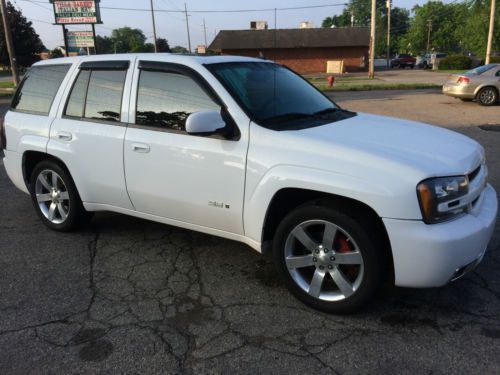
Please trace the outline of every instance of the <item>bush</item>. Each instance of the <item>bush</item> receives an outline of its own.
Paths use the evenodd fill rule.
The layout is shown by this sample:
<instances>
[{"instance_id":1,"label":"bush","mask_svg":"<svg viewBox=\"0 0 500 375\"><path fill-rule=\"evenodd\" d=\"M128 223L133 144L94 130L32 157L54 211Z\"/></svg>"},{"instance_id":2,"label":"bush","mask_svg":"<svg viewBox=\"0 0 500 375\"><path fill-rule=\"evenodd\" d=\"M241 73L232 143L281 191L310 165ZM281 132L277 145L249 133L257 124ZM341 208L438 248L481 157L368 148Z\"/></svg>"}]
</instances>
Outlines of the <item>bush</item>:
<instances>
[{"instance_id":1,"label":"bush","mask_svg":"<svg viewBox=\"0 0 500 375\"><path fill-rule=\"evenodd\" d=\"M490 63L500 63L500 56L493 56L491 57L490 58Z\"/></svg>"},{"instance_id":2,"label":"bush","mask_svg":"<svg viewBox=\"0 0 500 375\"><path fill-rule=\"evenodd\" d=\"M470 69L472 62L471 58L461 55L451 55L440 60L438 66L439 70L461 70Z\"/></svg>"}]
</instances>

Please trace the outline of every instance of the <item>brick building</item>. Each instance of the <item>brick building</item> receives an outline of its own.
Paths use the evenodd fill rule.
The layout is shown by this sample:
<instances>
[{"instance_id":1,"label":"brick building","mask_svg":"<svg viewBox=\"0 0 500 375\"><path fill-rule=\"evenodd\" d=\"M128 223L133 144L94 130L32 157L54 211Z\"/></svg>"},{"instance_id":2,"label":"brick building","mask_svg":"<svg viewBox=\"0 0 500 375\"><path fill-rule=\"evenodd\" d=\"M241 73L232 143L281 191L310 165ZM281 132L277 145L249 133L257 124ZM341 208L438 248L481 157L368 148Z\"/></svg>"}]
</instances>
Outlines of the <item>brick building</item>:
<instances>
[{"instance_id":1,"label":"brick building","mask_svg":"<svg viewBox=\"0 0 500 375\"><path fill-rule=\"evenodd\" d=\"M367 70L368 61L369 41L369 29L365 27L347 27L343 28L316 28L265 30L221 30L208 48L224 55L236 55L252 57L257 57L261 56L279 62L302 74L313 73L326 73L327 61L336 60L344 60L344 71L350 72Z\"/></svg>"}]
</instances>

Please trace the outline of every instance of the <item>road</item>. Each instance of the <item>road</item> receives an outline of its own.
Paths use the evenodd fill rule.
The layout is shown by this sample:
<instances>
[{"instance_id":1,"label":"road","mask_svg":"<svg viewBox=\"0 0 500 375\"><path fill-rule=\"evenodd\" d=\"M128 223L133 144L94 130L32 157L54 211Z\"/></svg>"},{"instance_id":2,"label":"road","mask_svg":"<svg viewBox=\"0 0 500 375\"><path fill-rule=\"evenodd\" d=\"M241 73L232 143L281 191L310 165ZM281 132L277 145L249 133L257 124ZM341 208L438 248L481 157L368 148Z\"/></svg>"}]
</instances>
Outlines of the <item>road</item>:
<instances>
[{"instance_id":1,"label":"road","mask_svg":"<svg viewBox=\"0 0 500 375\"><path fill-rule=\"evenodd\" d=\"M0 262L2 273L0 280L0 373L217 373L278 374L311 373L339 374L352 373L418 374L441 373L498 373L500 366L500 230L498 225L484 261L475 272L444 288L423 290L388 288L381 292L376 301L363 312L350 316L327 315L307 308L292 297L278 280L270 262L242 244L189 231L114 214L100 213L80 232L65 234L55 233L43 227L33 211L28 197L14 188L0 165ZM335 93L335 99L344 107L427 121L453 128L478 140L485 145L490 167L491 181L500 192L500 132L481 130L477 125L500 120L500 106L486 109L471 103L462 103L431 92L393 92ZM0 107L5 108L6 100L0 98Z\"/></svg>"}]
</instances>

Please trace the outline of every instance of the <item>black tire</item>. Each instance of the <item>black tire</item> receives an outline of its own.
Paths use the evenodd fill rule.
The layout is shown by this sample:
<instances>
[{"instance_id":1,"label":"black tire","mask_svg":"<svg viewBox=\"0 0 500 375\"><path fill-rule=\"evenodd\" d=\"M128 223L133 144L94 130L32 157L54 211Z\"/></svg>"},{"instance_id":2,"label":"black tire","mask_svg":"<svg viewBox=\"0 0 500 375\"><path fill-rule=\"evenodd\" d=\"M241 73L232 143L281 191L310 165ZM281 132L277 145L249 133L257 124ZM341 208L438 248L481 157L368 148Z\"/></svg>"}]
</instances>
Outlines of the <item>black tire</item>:
<instances>
[{"instance_id":1,"label":"black tire","mask_svg":"<svg viewBox=\"0 0 500 375\"><path fill-rule=\"evenodd\" d=\"M478 93L476 97L477 100L480 105L484 106L490 106L495 105L498 101L498 91L493 87L483 87Z\"/></svg>"},{"instance_id":2,"label":"black tire","mask_svg":"<svg viewBox=\"0 0 500 375\"><path fill-rule=\"evenodd\" d=\"M409 68L414 69L415 67L415 65L413 64L409 66L411 67Z\"/></svg>"},{"instance_id":3,"label":"black tire","mask_svg":"<svg viewBox=\"0 0 500 375\"><path fill-rule=\"evenodd\" d=\"M56 162L51 160L45 160L36 165L30 177L29 188L33 205L37 214L40 218L44 225L53 230L61 232L67 232L76 229L82 224L91 218L91 214L85 210L73 180L68 172L60 165ZM50 212L50 208L54 202L50 200L39 204L37 196L37 191L43 184L39 183L37 188L37 180L42 173L45 176L51 176L54 171L60 178L56 184L60 186L60 190L64 193L67 192L68 199L60 198L59 202L65 206L64 212L67 208L67 214L64 219L61 213L61 208L57 205L55 216L51 222L42 209L42 204L45 205L47 211ZM39 192L38 194L49 195L49 188L43 187L43 191Z\"/></svg>"},{"instance_id":4,"label":"black tire","mask_svg":"<svg viewBox=\"0 0 500 375\"><path fill-rule=\"evenodd\" d=\"M365 305L373 298L385 279L387 261L383 251L379 250L375 234L370 233L369 228L375 227L372 222L362 224L360 220L333 208L311 204L307 204L296 209L286 216L277 229L273 243L273 256L275 264L282 279L291 293L306 305L325 312L342 314L355 312ZM296 237L289 241L290 234L300 226L318 220L325 221L338 227L333 243L340 233L347 234L356 246L355 248L362 256L362 266L339 265L335 266L327 265L335 268L329 271L317 263L310 266L292 267L290 272L285 260L291 241L296 241L297 246L301 246ZM353 294L347 297L346 293L342 293L338 283L333 280L333 274L337 268L344 267L360 267L362 274L360 282L355 289L356 281L352 283ZM320 296L316 297L309 294L316 272L324 272L324 277L320 283ZM297 282L291 274L299 272L312 274L308 292L304 288L304 283ZM328 300L328 293L339 293L343 299L332 301ZM331 248L337 247L337 251L328 250L329 254L324 256L336 255L330 258L331 261L342 251L336 245ZM317 250L311 251L311 255L304 249L304 255L314 257ZM320 297L325 286L326 297ZM340 272L344 277L350 270L345 271ZM324 271L320 271L321 266ZM339 291L330 288L335 288Z\"/></svg>"}]
</instances>

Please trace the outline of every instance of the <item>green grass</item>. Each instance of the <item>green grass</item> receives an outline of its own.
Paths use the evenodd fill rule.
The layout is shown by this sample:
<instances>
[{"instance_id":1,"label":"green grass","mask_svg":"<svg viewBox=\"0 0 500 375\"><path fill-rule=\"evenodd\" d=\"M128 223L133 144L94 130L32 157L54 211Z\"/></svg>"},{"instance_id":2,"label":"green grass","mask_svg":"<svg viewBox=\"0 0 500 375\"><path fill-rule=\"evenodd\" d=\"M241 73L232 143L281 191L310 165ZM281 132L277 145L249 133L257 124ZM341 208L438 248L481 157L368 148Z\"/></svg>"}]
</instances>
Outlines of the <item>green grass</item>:
<instances>
[{"instance_id":1,"label":"green grass","mask_svg":"<svg viewBox=\"0 0 500 375\"><path fill-rule=\"evenodd\" d=\"M14 86L13 82L7 81L3 81L5 82L0 82L0 88L14 88Z\"/></svg>"},{"instance_id":2,"label":"green grass","mask_svg":"<svg viewBox=\"0 0 500 375\"><path fill-rule=\"evenodd\" d=\"M326 86L318 86L323 91L361 91L384 90L404 90L423 89L440 88L443 86L434 84L410 83L362 83L360 84L342 84L334 85L333 89Z\"/></svg>"},{"instance_id":3,"label":"green grass","mask_svg":"<svg viewBox=\"0 0 500 375\"><path fill-rule=\"evenodd\" d=\"M469 70L430 70L433 72L442 73L459 74L467 72Z\"/></svg>"}]
</instances>

